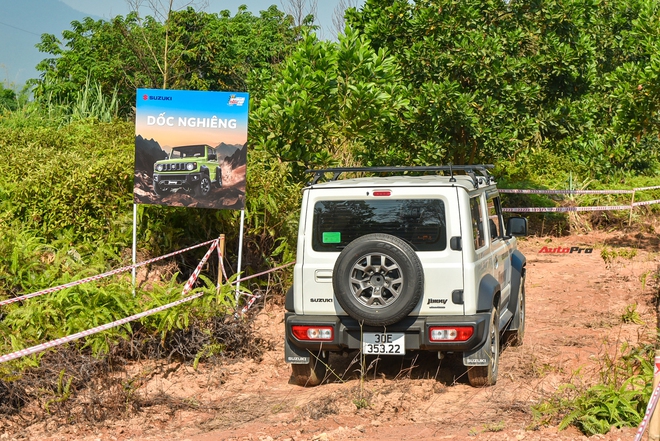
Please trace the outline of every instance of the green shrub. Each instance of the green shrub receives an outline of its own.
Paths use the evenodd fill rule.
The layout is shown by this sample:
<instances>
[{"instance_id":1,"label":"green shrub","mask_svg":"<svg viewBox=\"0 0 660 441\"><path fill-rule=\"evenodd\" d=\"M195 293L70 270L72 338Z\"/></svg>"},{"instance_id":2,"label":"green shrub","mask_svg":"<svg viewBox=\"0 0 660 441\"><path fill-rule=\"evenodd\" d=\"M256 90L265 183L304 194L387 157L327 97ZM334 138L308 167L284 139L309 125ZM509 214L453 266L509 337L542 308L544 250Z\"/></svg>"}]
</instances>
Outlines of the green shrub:
<instances>
[{"instance_id":1,"label":"green shrub","mask_svg":"<svg viewBox=\"0 0 660 441\"><path fill-rule=\"evenodd\" d=\"M652 392L653 365L654 349L652 345L630 346L623 344L620 356L611 357L607 355L601 358L600 383L587 388L582 388L572 384L566 384L560 387L555 395L532 408L536 421L544 425L559 420L559 428L564 429L571 425L575 426L587 435L607 433L611 427L633 427L639 424L644 415L646 407Z\"/></svg>"}]
</instances>

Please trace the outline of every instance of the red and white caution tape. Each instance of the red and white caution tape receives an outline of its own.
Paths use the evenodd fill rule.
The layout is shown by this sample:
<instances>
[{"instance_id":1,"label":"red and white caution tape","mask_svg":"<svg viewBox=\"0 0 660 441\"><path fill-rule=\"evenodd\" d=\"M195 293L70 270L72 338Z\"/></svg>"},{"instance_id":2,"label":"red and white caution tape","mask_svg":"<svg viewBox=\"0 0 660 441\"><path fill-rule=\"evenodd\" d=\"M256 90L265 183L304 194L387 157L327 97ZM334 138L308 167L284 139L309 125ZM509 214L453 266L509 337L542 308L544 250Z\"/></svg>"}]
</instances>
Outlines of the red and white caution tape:
<instances>
[{"instance_id":1,"label":"red and white caution tape","mask_svg":"<svg viewBox=\"0 0 660 441\"><path fill-rule=\"evenodd\" d=\"M656 204L660 203L660 200L652 200L650 201L645 201L635 202L634 201L633 206L642 206Z\"/></svg>"},{"instance_id":2,"label":"red and white caution tape","mask_svg":"<svg viewBox=\"0 0 660 441\"><path fill-rule=\"evenodd\" d=\"M0 356L0 363L10 361L25 356L37 353L66 343L120 326L147 316L154 314L195 299L201 297L204 293L198 293L171 303L106 324L102 325L64 337L5 355ZM196 280L202 268L211 254L214 248L217 246L218 240L211 240L211 247L202 259L195 270L186 283L180 295L184 296L189 292Z\"/></svg>"},{"instance_id":3,"label":"red and white caution tape","mask_svg":"<svg viewBox=\"0 0 660 441\"><path fill-rule=\"evenodd\" d=\"M651 190L660 189L660 186L650 186L652 187L648 187L634 188L635 191L642 191Z\"/></svg>"},{"instance_id":4,"label":"red and white caution tape","mask_svg":"<svg viewBox=\"0 0 660 441\"><path fill-rule=\"evenodd\" d=\"M295 261L293 261L288 263L268 270L248 276L240 279L241 282L267 274L273 272L277 271L295 264ZM227 273L225 272L224 261L221 266L222 272L225 279L228 279ZM240 292L243 294L248 294L244 292ZM219 255L220 258L220 252Z\"/></svg>"},{"instance_id":5,"label":"red and white caution tape","mask_svg":"<svg viewBox=\"0 0 660 441\"><path fill-rule=\"evenodd\" d=\"M88 336L117 327L147 316L151 315L192 300L202 296L204 293L198 293L193 295L159 307L122 319L71 335L54 340L25 349L14 352L6 355L0 356L0 363L10 361L25 356L37 353L45 350L54 347Z\"/></svg>"},{"instance_id":6,"label":"red and white caution tape","mask_svg":"<svg viewBox=\"0 0 660 441\"><path fill-rule=\"evenodd\" d=\"M215 242L217 246L217 239L215 239L189 247L161 256L128 266L116 269L111 271L61 285L36 292L5 300L0 301L0 306L1 306L55 292L68 288L80 285L88 282L102 279L114 275L131 270L135 267L135 268L149 264L170 257L186 252L190 250L204 246Z\"/></svg>"},{"instance_id":7,"label":"red and white caution tape","mask_svg":"<svg viewBox=\"0 0 660 441\"><path fill-rule=\"evenodd\" d=\"M634 190L560 190L532 189L499 189L499 193L526 194L630 194L634 192Z\"/></svg>"},{"instance_id":8,"label":"red and white caution tape","mask_svg":"<svg viewBox=\"0 0 660 441\"><path fill-rule=\"evenodd\" d=\"M245 277L241 278L241 282L264 275L269 273L274 272L292 265L296 263L293 261L288 263L268 270L255 274Z\"/></svg>"},{"instance_id":9,"label":"red and white caution tape","mask_svg":"<svg viewBox=\"0 0 660 441\"><path fill-rule=\"evenodd\" d=\"M502 212L515 212L513 213L530 212L534 213L537 212L572 212L595 211L622 210L628 210L632 207L628 205L627 206L623 205L624 206L605 206L583 207L546 207L524 208L502 208Z\"/></svg>"},{"instance_id":10,"label":"red and white caution tape","mask_svg":"<svg viewBox=\"0 0 660 441\"><path fill-rule=\"evenodd\" d=\"M247 280L261 276L266 274L271 273L295 264L295 261L293 261L288 263L265 271L255 274L249 276L241 279L242 282ZM246 296L250 298L247 303L241 310L240 315L244 315L256 301L257 299L261 298L261 295L256 295L242 291L239 293ZM234 316L238 318L239 314L237 312Z\"/></svg>"},{"instance_id":11,"label":"red and white caution tape","mask_svg":"<svg viewBox=\"0 0 660 441\"><path fill-rule=\"evenodd\" d=\"M570 194L568 195L577 194L630 194L635 192L660 189L660 186L651 186L649 187L642 187L629 190L622 189L614 190L567 190L545 189L499 189L499 193L520 194Z\"/></svg>"},{"instance_id":12,"label":"red and white caution tape","mask_svg":"<svg viewBox=\"0 0 660 441\"><path fill-rule=\"evenodd\" d=\"M224 259L221 252L220 248L218 246L218 250L219 264L221 268L222 272L222 274L225 280L229 280L224 263Z\"/></svg>"},{"instance_id":13,"label":"red and white caution tape","mask_svg":"<svg viewBox=\"0 0 660 441\"><path fill-rule=\"evenodd\" d=\"M0 306L54 292L104 278L130 270L135 267L142 266L160 260L206 245L212 244L184 286L181 295L185 298L138 314L71 335L8 354L0 356L0 363L10 361L25 356L37 353L66 343L120 326L139 319L165 310L200 297L204 294L200 293L185 297L192 288L206 262L216 247L218 251L218 257L223 258L218 246L219 240L215 239L186 248L166 255L90 277L40 291L0 302ZM250 300L242 309L241 314L245 314L261 295L244 294L250 296ZM296 262L289 263L248 277L245 280L267 274L289 266ZM228 278L221 258L220 263L224 277Z\"/></svg>"},{"instance_id":14,"label":"red and white caution tape","mask_svg":"<svg viewBox=\"0 0 660 441\"><path fill-rule=\"evenodd\" d=\"M224 257L221 249L218 245L217 250L218 260L222 275L224 278L224 280L228 280L224 265ZM218 280L218 287L221 283L222 285L222 280Z\"/></svg>"},{"instance_id":15,"label":"red and white caution tape","mask_svg":"<svg viewBox=\"0 0 660 441\"><path fill-rule=\"evenodd\" d=\"M650 418L654 411L657 405L658 401L660 397L660 382L654 390L649 401L645 414L638 428L634 441L641 441L644 432L649 422Z\"/></svg>"},{"instance_id":16,"label":"red and white caution tape","mask_svg":"<svg viewBox=\"0 0 660 441\"><path fill-rule=\"evenodd\" d=\"M519 213L528 212L532 213L537 212L571 212L594 211L625 210L629 210L633 207L660 203L660 199L651 201L634 202L632 205L610 206L582 207L546 207L524 208L503 208L503 212L517 212ZM631 194L640 191L660 189L660 186L645 187L635 188L631 190L556 190L534 189L499 189L499 193L522 194Z\"/></svg>"},{"instance_id":17,"label":"red and white caution tape","mask_svg":"<svg viewBox=\"0 0 660 441\"><path fill-rule=\"evenodd\" d=\"M259 295L252 295L247 304L243 307L241 311L241 315L244 315L249 309L256 301L256 300L262 296Z\"/></svg>"},{"instance_id":18,"label":"red and white caution tape","mask_svg":"<svg viewBox=\"0 0 660 441\"><path fill-rule=\"evenodd\" d=\"M218 240L216 238L212 243L209 249L200 262L186 283L183 290L181 295L184 296L191 290L193 285L197 279L202 268L210 256L211 254L218 244Z\"/></svg>"}]
</instances>

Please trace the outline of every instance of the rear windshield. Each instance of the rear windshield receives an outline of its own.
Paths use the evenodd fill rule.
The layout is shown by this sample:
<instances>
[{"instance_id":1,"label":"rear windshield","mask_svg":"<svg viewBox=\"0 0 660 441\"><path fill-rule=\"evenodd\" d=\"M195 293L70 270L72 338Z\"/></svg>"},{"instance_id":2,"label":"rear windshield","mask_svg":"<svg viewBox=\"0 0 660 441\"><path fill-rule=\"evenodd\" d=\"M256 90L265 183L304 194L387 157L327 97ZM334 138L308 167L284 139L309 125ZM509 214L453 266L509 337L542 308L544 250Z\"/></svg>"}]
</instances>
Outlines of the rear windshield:
<instances>
[{"instance_id":1,"label":"rear windshield","mask_svg":"<svg viewBox=\"0 0 660 441\"><path fill-rule=\"evenodd\" d=\"M322 201L315 203L314 212L312 247L316 251L337 251L343 249L347 244L361 236L372 233L384 233L396 236L408 242L416 251L438 251L446 249L446 236L445 209L443 201L438 199L410 199L400 200L378 199L376 200Z\"/></svg>"}]
</instances>

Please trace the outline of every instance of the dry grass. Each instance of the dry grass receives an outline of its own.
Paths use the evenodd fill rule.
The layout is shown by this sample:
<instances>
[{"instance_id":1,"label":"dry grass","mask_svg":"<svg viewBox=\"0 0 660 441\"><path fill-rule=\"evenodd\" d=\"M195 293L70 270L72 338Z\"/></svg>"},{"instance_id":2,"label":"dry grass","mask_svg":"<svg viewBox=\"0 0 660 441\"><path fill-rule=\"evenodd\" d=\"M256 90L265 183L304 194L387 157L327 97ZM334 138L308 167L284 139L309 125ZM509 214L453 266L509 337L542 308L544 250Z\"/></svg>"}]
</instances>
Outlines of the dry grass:
<instances>
[{"instance_id":1,"label":"dry grass","mask_svg":"<svg viewBox=\"0 0 660 441\"><path fill-rule=\"evenodd\" d=\"M172 332L164 342L157 336L147 334L138 325L131 340L120 342L110 354L97 358L71 344L45 354L41 360L39 367L27 369L15 378L5 376L0 383L0 431L10 425L16 430L42 420L48 420L57 425L77 423L98 423L111 419L122 418L148 408L160 406L172 413L182 409L195 409L199 406L193 401L184 399L164 390L148 391L145 387L154 377L166 379L185 364L192 365L212 338L224 342L222 351L205 357L208 363L218 363L233 358L249 358L258 359L271 347L253 334L249 323L229 317L214 318L210 333L201 331L194 325L185 331ZM214 380L221 384L223 380L221 375Z\"/></svg>"}]
</instances>

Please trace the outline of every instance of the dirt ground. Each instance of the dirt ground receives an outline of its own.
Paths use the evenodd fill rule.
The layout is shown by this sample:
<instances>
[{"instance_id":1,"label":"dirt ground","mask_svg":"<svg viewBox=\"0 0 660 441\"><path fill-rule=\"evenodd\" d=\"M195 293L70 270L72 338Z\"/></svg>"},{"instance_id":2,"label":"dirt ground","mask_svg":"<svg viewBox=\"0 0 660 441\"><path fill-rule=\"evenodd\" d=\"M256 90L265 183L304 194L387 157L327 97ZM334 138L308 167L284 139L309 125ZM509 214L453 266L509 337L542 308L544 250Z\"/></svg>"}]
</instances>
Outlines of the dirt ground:
<instances>
[{"instance_id":1,"label":"dirt ground","mask_svg":"<svg viewBox=\"0 0 660 441\"><path fill-rule=\"evenodd\" d=\"M437 357L412 354L402 358L368 359L367 379L360 382L355 353L333 356L329 362L336 375L318 388L304 388L289 384L290 369L283 357L283 306L267 302L255 322L255 329L270 348L260 362L245 360L224 364L176 365L166 373L163 366L129 366L129 370L161 369L138 392L147 396L174 396L190 405L178 409L166 404L143 408L137 415L94 425L47 421L23 429L0 434L0 439L81 440L161 440L200 441L223 440L351 440L573 440L588 439L573 428L558 432L557 427L540 427L532 418L531 406L554 394L560 385L568 382L585 387L597 381L605 353L614 358L623 342L651 341L656 322L653 291L659 289L654 277L660 269L660 232L652 228L645 232L601 232L558 238L527 238L519 244L527 259L527 330L523 346L505 348L500 357L499 382L490 388L470 388L460 358L451 355L439 361ZM635 427L589 438L600 440L633 440ZM569 247L592 248L593 252L539 253L545 247L549 250ZM627 323L621 317L635 305L643 324ZM624 255L606 262L601 255L603 248Z\"/></svg>"}]
</instances>

